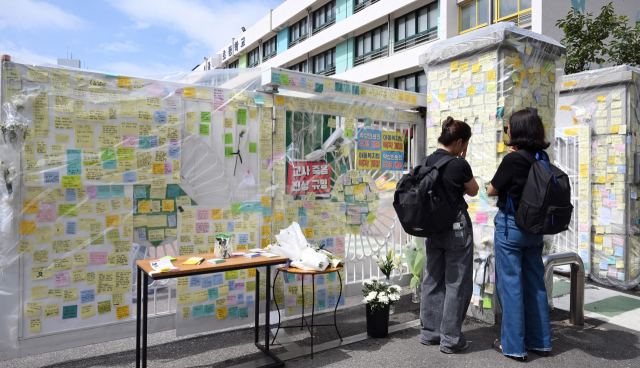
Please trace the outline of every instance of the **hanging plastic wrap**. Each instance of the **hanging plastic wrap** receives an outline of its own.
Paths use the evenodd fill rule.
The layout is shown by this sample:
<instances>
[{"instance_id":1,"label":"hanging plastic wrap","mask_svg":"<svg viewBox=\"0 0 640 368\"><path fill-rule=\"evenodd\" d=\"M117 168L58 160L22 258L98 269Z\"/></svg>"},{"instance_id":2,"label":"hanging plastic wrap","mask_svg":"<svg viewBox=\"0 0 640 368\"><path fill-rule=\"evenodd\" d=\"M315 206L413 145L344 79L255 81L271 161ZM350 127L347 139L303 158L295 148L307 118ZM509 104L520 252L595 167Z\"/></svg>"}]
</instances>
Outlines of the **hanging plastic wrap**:
<instances>
[{"instance_id":1,"label":"hanging plastic wrap","mask_svg":"<svg viewBox=\"0 0 640 368\"><path fill-rule=\"evenodd\" d=\"M442 121L448 116L467 122L473 129L466 157L481 188L478 197L467 198L468 210L474 226L474 293L470 314L490 322L494 322L495 290L494 230L494 218L497 212L496 199L487 197L486 190L508 148L504 143L508 139L503 131L512 113L527 108L534 109L541 116L549 143L553 141L555 111L565 60L565 48L552 39L520 28L510 23L505 22L486 27L430 45L420 57L420 64L425 70L428 79L427 153L437 150ZM545 253L551 249L552 237L545 237ZM547 150L548 155L553 159L553 150Z\"/></svg>"},{"instance_id":2,"label":"hanging plastic wrap","mask_svg":"<svg viewBox=\"0 0 640 368\"><path fill-rule=\"evenodd\" d=\"M636 286L640 280L640 241L639 227L640 217L637 204L639 184L638 173L638 133L640 70L626 66L619 66L563 76L556 118L556 136L565 141L570 137L579 141L579 153L577 158L565 155L557 157L559 163L581 180L577 191L573 193L580 206L574 206L574 223L577 219L578 227L569 237L573 237L574 251L581 255L591 278L598 283L627 289ZM558 151L563 152L565 144L557 139ZM588 184L581 179L588 179Z\"/></svg>"}]
</instances>

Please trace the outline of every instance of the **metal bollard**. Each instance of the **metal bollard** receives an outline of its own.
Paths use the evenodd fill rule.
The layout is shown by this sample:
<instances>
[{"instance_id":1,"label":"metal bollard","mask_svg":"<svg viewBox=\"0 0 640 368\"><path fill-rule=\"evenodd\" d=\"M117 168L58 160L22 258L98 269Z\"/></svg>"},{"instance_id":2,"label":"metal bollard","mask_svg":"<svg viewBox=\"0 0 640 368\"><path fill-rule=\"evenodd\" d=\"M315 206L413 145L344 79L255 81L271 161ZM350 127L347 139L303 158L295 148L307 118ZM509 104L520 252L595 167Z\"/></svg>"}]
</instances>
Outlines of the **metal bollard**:
<instances>
[{"instance_id":1,"label":"metal bollard","mask_svg":"<svg viewBox=\"0 0 640 368\"><path fill-rule=\"evenodd\" d=\"M584 326L584 299L585 277L585 271L583 261L577 253L569 252L565 253L550 254L542 257L545 268L545 281L548 277L552 277L553 267L563 265L570 265L571 269L570 278L570 316L569 320L572 325ZM548 294L551 291L547 290Z\"/></svg>"}]
</instances>

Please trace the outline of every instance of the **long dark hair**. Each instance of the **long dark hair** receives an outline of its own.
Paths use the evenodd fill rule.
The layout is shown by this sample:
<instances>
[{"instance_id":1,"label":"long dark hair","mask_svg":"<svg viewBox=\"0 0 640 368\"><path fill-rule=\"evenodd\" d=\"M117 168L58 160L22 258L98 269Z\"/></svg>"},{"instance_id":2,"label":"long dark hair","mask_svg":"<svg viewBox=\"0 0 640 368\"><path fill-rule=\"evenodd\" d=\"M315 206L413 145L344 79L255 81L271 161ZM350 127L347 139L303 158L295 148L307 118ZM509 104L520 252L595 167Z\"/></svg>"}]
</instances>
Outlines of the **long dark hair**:
<instances>
[{"instance_id":1,"label":"long dark hair","mask_svg":"<svg viewBox=\"0 0 640 368\"><path fill-rule=\"evenodd\" d=\"M545 140L545 135L544 126L540 117L537 113L529 109L524 109L514 113L509 120L509 124L511 136L510 140L504 143L508 146L515 146L519 149L535 150L535 151L547 149L551 144Z\"/></svg>"},{"instance_id":2,"label":"long dark hair","mask_svg":"<svg viewBox=\"0 0 640 368\"><path fill-rule=\"evenodd\" d=\"M438 142L445 146L448 146L460 139L464 142L467 142L470 138L472 134L471 131L471 127L466 123L462 121L456 120L449 116L442 124L442 129L440 137L438 138Z\"/></svg>"}]
</instances>

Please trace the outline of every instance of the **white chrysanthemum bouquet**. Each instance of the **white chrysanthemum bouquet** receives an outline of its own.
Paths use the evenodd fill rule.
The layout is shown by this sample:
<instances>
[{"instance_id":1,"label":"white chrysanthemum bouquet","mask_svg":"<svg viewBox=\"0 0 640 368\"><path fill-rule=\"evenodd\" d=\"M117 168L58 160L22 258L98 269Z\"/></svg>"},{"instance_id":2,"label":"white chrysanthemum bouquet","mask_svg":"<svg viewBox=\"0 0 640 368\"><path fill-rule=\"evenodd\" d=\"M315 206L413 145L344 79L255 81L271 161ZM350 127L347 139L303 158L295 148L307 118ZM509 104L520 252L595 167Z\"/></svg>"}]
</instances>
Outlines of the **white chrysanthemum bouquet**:
<instances>
[{"instance_id":1,"label":"white chrysanthemum bouquet","mask_svg":"<svg viewBox=\"0 0 640 368\"><path fill-rule=\"evenodd\" d=\"M401 256L394 257L394 251L390 250L384 258L379 255L375 255L374 259L383 274L388 278L389 278L393 270L397 269L400 270L402 266Z\"/></svg>"},{"instance_id":2,"label":"white chrysanthemum bouquet","mask_svg":"<svg viewBox=\"0 0 640 368\"><path fill-rule=\"evenodd\" d=\"M373 277L369 280L364 280L363 283L364 288L363 291L364 296L363 303L369 304L372 312L373 312L379 309L383 309L386 305L394 305L394 303L400 299L400 288L380 281L377 277Z\"/></svg>"}]
</instances>

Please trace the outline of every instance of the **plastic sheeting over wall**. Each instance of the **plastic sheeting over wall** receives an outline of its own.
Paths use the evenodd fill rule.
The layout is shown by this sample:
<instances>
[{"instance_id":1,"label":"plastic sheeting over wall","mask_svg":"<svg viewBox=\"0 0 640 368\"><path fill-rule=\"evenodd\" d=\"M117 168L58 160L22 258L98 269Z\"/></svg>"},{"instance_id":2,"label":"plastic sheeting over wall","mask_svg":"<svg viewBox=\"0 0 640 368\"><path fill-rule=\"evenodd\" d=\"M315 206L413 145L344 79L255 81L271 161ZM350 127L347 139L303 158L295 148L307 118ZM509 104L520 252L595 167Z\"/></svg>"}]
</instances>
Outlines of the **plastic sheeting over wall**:
<instances>
[{"instance_id":1,"label":"plastic sheeting over wall","mask_svg":"<svg viewBox=\"0 0 640 368\"><path fill-rule=\"evenodd\" d=\"M474 292L470 314L493 323L496 303L494 277L495 267L493 241L494 220L497 210L494 198L487 197L486 190L508 148L505 143L508 139L503 131L513 113L526 108L535 109L544 122L548 142L553 142L555 110L565 61L565 49L555 41L544 36L524 30L509 23L500 23L431 45L420 57L420 65L424 67L428 81L427 152L432 153L438 146L437 139L440 135L442 122L448 116L467 122L472 128L473 132L466 157L481 188L479 196L467 199L469 213L473 222L475 247L474 266ZM551 237L545 240L545 248L551 248ZM553 150L547 150L548 155L553 158Z\"/></svg>"}]
</instances>

